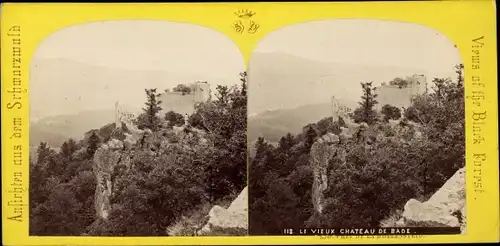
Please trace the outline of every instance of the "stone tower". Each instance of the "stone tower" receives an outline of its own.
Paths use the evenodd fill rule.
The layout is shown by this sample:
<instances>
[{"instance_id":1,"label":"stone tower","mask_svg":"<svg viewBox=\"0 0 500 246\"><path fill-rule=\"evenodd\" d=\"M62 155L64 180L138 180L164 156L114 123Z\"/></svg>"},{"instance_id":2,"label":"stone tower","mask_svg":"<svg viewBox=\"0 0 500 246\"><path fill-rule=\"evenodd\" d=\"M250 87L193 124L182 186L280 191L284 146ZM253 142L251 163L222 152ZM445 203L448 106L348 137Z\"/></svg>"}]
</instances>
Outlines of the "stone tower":
<instances>
[{"instance_id":1,"label":"stone tower","mask_svg":"<svg viewBox=\"0 0 500 246\"><path fill-rule=\"evenodd\" d=\"M116 128L120 128L121 126L121 108L118 101L115 104L115 126Z\"/></svg>"},{"instance_id":2,"label":"stone tower","mask_svg":"<svg viewBox=\"0 0 500 246\"><path fill-rule=\"evenodd\" d=\"M378 96L377 98L378 104L376 104L376 108L379 112L383 106L387 104L397 107L401 109L405 109L409 107L412 103L413 97L427 93L427 81L425 75L419 75L415 74L415 75L407 77L403 80L407 81L407 85L403 87L396 85L387 84L383 84L377 88L377 92Z\"/></svg>"},{"instance_id":3,"label":"stone tower","mask_svg":"<svg viewBox=\"0 0 500 246\"><path fill-rule=\"evenodd\" d=\"M332 96L332 100L331 104L332 108L332 115L333 121L335 121L339 118L340 114L340 105L338 101L335 97L336 96Z\"/></svg>"},{"instance_id":4,"label":"stone tower","mask_svg":"<svg viewBox=\"0 0 500 246\"><path fill-rule=\"evenodd\" d=\"M197 103L204 102L208 101L210 94L210 85L206 82L196 82L195 84L195 88L194 103Z\"/></svg>"},{"instance_id":5,"label":"stone tower","mask_svg":"<svg viewBox=\"0 0 500 246\"><path fill-rule=\"evenodd\" d=\"M410 77L407 77L407 79L410 83L411 91L412 96L419 95L421 95L427 93L427 81L425 76L423 75L418 75L416 74Z\"/></svg>"}]
</instances>

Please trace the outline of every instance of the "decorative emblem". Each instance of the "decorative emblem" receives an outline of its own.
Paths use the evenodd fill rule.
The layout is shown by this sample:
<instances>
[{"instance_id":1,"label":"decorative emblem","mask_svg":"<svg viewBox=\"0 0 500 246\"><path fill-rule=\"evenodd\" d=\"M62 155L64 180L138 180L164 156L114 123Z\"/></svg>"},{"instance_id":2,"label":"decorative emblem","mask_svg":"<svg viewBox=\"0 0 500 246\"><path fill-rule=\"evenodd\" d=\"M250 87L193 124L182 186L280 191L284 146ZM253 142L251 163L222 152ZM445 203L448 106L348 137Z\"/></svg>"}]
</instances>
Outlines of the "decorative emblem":
<instances>
[{"instance_id":1,"label":"decorative emblem","mask_svg":"<svg viewBox=\"0 0 500 246\"><path fill-rule=\"evenodd\" d=\"M256 15L256 13L246 9L242 10L238 10L238 11L234 13L238 18L240 20L238 20L233 23L233 30L238 33L242 34L246 32L247 33L252 34L256 33L260 26L257 22L251 19L252 17Z\"/></svg>"}]
</instances>

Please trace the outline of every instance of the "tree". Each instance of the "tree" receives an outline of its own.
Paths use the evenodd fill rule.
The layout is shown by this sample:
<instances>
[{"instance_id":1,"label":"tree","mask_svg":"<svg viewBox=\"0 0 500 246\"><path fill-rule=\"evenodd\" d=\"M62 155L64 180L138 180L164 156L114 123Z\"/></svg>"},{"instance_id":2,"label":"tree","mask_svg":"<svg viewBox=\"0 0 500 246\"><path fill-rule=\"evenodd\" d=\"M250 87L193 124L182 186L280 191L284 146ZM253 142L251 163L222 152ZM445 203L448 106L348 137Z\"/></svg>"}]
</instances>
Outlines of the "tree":
<instances>
[{"instance_id":1,"label":"tree","mask_svg":"<svg viewBox=\"0 0 500 246\"><path fill-rule=\"evenodd\" d=\"M443 78L434 78L432 82L434 83L434 85L432 89L434 90L434 95L439 98L441 98L443 95L444 91L443 91L445 86L451 82L449 79Z\"/></svg>"},{"instance_id":2,"label":"tree","mask_svg":"<svg viewBox=\"0 0 500 246\"><path fill-rule=\"evenodd\" d=\"M100 143L100 139L94 131L89 138L88 141L87 154L91 157L93 157L94 154L98 148Z\"/></svg>"},{"instance_id":3,"label":"tree","mask_svg":"<svg viewBox=\"0 0 500 246\"><path fill-rule=\"evenodd\" d=\"M331 117L325 117L317 122L316 124L318 129L319 135L321 136L327 133L328 132L333 132L333 118Z\"/></svg>"},{"instance_id":4,"label":"tree","mask_svg":"<svg viewBox=\"0 0 500 246\"><path fill-rule=\"evenodd\" d=\"M37 149L37 164L40 164L45 162L47 157L51 154L51 150L48 145L47 142L40 142L40 143Z\"/></svg>"},{"instance_id":5,"label":"tree","mask_svg":"<svg viewBox=\"0 0 500 246\"><path fill-rule=\"evenodd\" d=\"M170 127L177 126L181 126L185 124L183 115L180 114L173 111L170 111L165 114L165 120L169 121L168 122L168 126Z\"/></svg>"},{"instance_id":6,"label":"tree","mask_svg":"<svg viewBox=\"0 0 500 246\"><path fill-rule=\"evenodd\" d=\"M305 133L305 147L308 152L312 146L313 145L315 140L317 136L317 134L314 128L310 125L307 129Z\"/></svg>"},{"instance_id":7,"label":"tree","mask_svg":"<svg viewBox=\"0 0 500 246\"><path fill-rule=\"evenodd\" d=\"M338 123L339 127L346 127L347 126L343 118L344 117L339 116Z\"/></svg>"},{"instance_id":8,"label":"tree","mask_svg":"<svg viewBox=\"0 0 500 246\"><path fill-rule=\"evenodd\" d=\"M70 159L71 159L72 155L78 150L78 147L76 142L74 139L70 138L69 140L64 142L61 147L61 152L63 155L64 156Z\"/></svg>"},{"instance_id":9,"label":"tree","mask_svg":"<svg viewBox=\"0 0 500 246\"><path fill-rule=\"evenodd\" d=\"M290 133L288 133L280 139L279 144L279 148L282 152L286 152L288 151L297 143L294 136Z\"/></svg>"},{"instance_id":10,"label":"tree","mask_svg":"<svg viewBox=\"0 0 500 246\"><path fill-rule=\"evenodd\" d=\"M229 87L225 86L217 85L215 94L216 98L212 101L208 101L197 105L194 114L192 114L189 120L192 126L207 131L205 138L209 140L212 152L205 160L207 167L206 172L212 174L207 176L207 182L211 184L206 191L213 195L213 199L217 199L225 197L234 192L240 192L246 185L246 155L247 151L246 140L247 99L246 90L246 80L245 73L241 73L240 76L241 85Z\"/></svg>"},{"instance_id":11,"label":"tree","mask_svg":"<svg viewBox=\"0 0 500 246\"><path fill-rule=\"evenodd\" d=\"M361 83L363 94L359 103L360 107L355 110L353 117L356 123L364 122L370 125L376 122L377 118L377 114L375 110L374 111L374 106L378 103L376 99L377 95L373 87L372 82L364 82L366 83Z\"/></svg>"},{"instance_id":12,"label":"tree","mask_svg":"<svg viewBox=\"0 0 500 246\"><path fill-rule=\"evenodd\" d=\"M241 86L242 88L241 95L245 97L247 96L247 73L246 71L239 73L240 77L240 81L242 82Z\"/></svg>"},{"instance_id":13,"label":"tree","mask_svg":"<svg viewBox=\"0 0 500 246\"><path fill-rule=\"evenodd\" d=\"M386 122L391 119L394 120L400 119L401 117L401 110L398 108L394 106L386 104L386 105L383 106L381 112L384 116L384 121L386 121Z\"/></svg>"},{"instance_id":14,"label":"tree","mask_svg":"<svg viewBox=\"0 0 500 246\"><path fill-rule=\"evenodd\" d=\"M463 83L455 83L450 79L439 78L434 80L434 92L417 96L405 112L406 118L396 127L381 121L375 128L373 125L341 142L336 148L336 156L329 160L326 175L328 186L324 192L323 213L315 213L311 203L312 181L313 170L308 164L312 154L299 151L291 151L285 155L282 146L287 146L286 136L280 139L279 147L275 149L269 148L266 155L262 154L266 148L264 139L258 139L257 146L261 151L250 161L249 198L249 229L252 234L266 235L279 233L284 220L289 227L343 227L347 228L362 227L379 227L382 220L395 214L395 210L403 208L408 199L426 200L440 188L457 170L465 165L464 96ZM310 145L313 141L314 132L321 132L326 126L325 121L304 126L299 143L292 150L301 145ZM386 118L399 118L401 113L398 108L385 104L381 111ZM365 117L363 105L356 110L355 116L364 121ZM370 141L356 141L356 135L360 135ZM389 136L380 133L389 129L394 130ZM419 124L410 124L410 120Z\"/></svg>"},{"instance_id":15,"label":"tree","mask_svg":"<svg viewBox=\"0 0 500 246\"><path fill-rule=\"evenodd\" d=\"M220 105L225 106L229 101L230 88L227 86L217 85L216 88L216 104Z\"/></svg>"},{"instance_id":16,"label":"tree","mask_svg":"<svg viewBox=\"0 0 500 246\"><path fill-rule=\"evenodd\" d=\"M156 92L156 88L152 89L147 89L145 90L147 97L147 102L145 103L146 107L143 109L144 113L139 117L138 122L138 127L141 129L145 128L149 128L150 130L155 131L159 129L160 125L160 119L158 113L162 110L161 105L162 101L158 100L161 94Z\"/></svg>"},{"instance_id":17,"label":"tree","mask_svg":"<svg viewBox=\"0 0 500 246\"><path fill-rule=\"evenodd\" d=\"M177 86L173 88L173 91L176 92L181 92L182 94L183 95L192 93L191 92L191 88L188 86L184 84L178 84Z\"/></svg>"},{"instance_id":18,"label":"tree","mask_svg":"<svg viewBox=\"0 0 500 246\"><path fill-rule=\"evenodd\" d=\"M457 85L460 87L462 87L464 79L463 72L464 66L463 64L459 64L454 67L455 68L455 72L457 75Z\"/></svg>"},{"instance_id":19,"label":"tree","mask_svg":"<svg viewBox=\"0 0 500 246\"><path fill-rule=\"evenodd\" d=\"M199 107L201 104L195 106L195 112L188 117L188 122L190 126L198 129L207 130L203 124L203 119L199 111Z\"/></svg>"},{"instance_id":20,"label":"tree","mask_svg":"<svg viewBox=\"0 0 500 246\"><path fill-rule=\"evenodd\" d=\"M403 88L407 87L408 83L408 81L401 78L396 78L392 80L388 83L391 85L394 85L400 87L398 88Z\"/></svg>"}]
</instances>

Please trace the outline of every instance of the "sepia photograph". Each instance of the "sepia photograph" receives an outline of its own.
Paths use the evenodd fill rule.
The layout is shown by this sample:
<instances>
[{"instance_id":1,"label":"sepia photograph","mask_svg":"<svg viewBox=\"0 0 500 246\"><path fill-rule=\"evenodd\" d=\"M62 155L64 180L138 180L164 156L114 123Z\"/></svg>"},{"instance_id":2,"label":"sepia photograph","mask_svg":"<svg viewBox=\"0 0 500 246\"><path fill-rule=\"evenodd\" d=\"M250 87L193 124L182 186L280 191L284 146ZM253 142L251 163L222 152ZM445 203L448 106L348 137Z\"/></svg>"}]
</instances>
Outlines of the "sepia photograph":
<instances>
[{"instance_id":1,"label":"sepia photograph","mask_svg":"<svg viewBox=\"0 0 500 246\"><path fill-rule=\"evenodd\" d=\"M229 38L214 30L196 25L163 21L122 20L84 23L58 30L42 41L35 52L30 65L30 209L29 236L239 236L248 234L247 205L247 77L244 60L238 48Z\"/></svg>"},{"instance_id":2,"label":"sepia photograph","mask_svg":"<svg viewBox=\"0 0 500 246\"><path fill-rule=\"evenodd\" d=\"M458 49L446 36L434 29L411 23L364 19L345 19L315 21L286 26L267 35L258 43L250 58L248 70L249 91L248 110L249 186L249 235L277 235L292 234L310 228L339 228L341 233L355 228L451 228L454 234L465 233L466 218L465 205L465 158L463 65ZM432 234L442 233L437 229Z\"/></svg>"}]
</instances>

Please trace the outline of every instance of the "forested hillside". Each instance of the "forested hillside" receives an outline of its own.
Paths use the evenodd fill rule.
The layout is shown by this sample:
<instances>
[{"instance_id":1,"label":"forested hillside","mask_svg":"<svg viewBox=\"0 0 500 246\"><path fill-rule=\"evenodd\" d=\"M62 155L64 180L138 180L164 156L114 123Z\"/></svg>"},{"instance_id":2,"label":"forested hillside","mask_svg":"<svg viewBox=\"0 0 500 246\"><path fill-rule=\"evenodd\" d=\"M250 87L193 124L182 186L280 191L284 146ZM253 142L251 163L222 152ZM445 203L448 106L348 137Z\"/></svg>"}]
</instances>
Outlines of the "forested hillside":
<instances>
[{"instance_id":1,"label":"forested hillside","mask_svg":"<svg viewBox=\"0 0 500 246\"><path fill-rule=\"evenodd\" d=\"M464 105L463 66L456 65L457 79L434 78L431 92L414 98L412 105L403 112L398 108L385 104L380 112L376 111L377 95L371 82L362 83L363 95L360 99L358 108L351 114L344 118L334 119L326 117L319 121L304 126L301 134L287 134L282 136L277 147L269 144L267 139L259 138L253 147L256 153L249 159L249 233L255 235L282 234L283 228L326 227L339 227L343 228L362 227L395 226L402 216L402 210L409 199L426 200L433 194L465 164ZM460 223L464 223L462 211L452 211Z\"/></svg>"},{"instance_id":2,"label":"forested hillside","mask_svg":"<svg viewBox=\"0 0 500 246\"><path fill-rule=\"evenodd\" d=\"M241 84L233 87L217 86L214 99L196 106L196 110L185 123L182 115L172 111L160 116L161 106L156 89L147 89L143 113L131 123L123 123L121 127L111 123L98 129L89 129L84 140L78 141L68 138L57 152L43 141L38 145L36 162L31 163L30 198L30 235L52 235L165 236L173 226L177 234L193 235L207 223L208 209L214 205L226 206L237 197L245 187L247 178L246 159L246 126L247 104L246 73L241 73Z\"/></svg>"}]
</instances>

